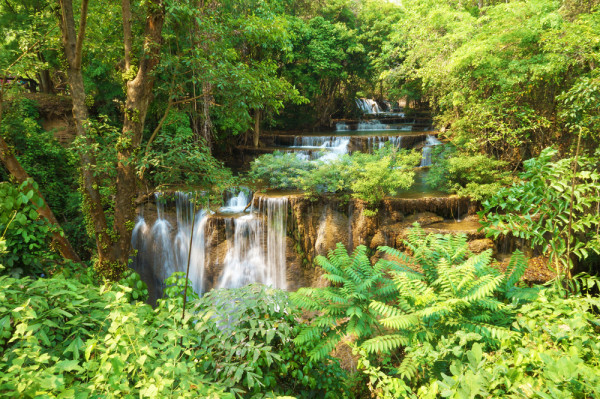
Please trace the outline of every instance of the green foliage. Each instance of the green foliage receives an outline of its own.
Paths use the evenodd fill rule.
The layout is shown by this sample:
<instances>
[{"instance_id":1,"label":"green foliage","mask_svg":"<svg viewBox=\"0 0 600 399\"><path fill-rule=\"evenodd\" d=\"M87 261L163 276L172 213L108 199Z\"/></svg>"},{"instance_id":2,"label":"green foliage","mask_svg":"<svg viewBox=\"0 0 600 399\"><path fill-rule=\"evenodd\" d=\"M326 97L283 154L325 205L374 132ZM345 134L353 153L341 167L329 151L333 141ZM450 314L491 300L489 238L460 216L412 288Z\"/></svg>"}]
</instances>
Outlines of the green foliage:
<instances>
[{"instance_id":1,"label":"green foliage","mask_svg":"<svg viewBox=\"0 0 600 399\"><path fill-rule=\"evenodd\" d=\"M60 276L49 279L14 279L0 276L0 325L2 340L0 347L0 392L3 396L18 397L60 396L65 397L92 395L105 398L124 397L232 397L221 390L219 385L204 379L194 356L197 340L193 325L188 319L182 329L179 308L172 306L155 310L140 302L130 303L125 292L99 289Z\"/></svg>"},{"instance_id":2,"label":"green foliage","mask_svg":"<svg viewBox=\"0 0 600 399\"><path fill-rule=\"evenodd\" d=\"M426 177L426 184L430 187L438 190L456 194L460 196L468 196L476 200L482 200L495 194L504 186L511 183L510 173L506 169L508 163L496 160L486 155L479 154L475 155L469 155L458 152L454 146L450 145L434 147L432 154L433 161Z\"/></svg>"},{"instance_id":3,"label":"green foliage","mask_svg":"<svg viewBox=\"0 0 600 399\"><path fill-rule=\"evenodd\" d=\"M427 235L417 226L409 233L406 246L414 253L412 257L388 247L379 248L405 268L390 272L398 293L393 303L374 300L369 306L383 317L379 322L393 333L380 335L365 342L362 346L369 352L389 353L402 346L414 348L418 350L406 350L404 359L395 371L403 378L411 379L418 375L443 372L445 360L440 356L435 363L418 348L427 343L427 348L435 348L439 340L451 336L460 330L478 335L485 348L493 348L497 341L511 336L510 325L514 315L514 308L502 300L509 297L516 301L535 298L535 291L530 293L528 289L516 289L515 285L523 274L528 264L520 252L515 253L505 274L491 267L491 250L471 257L465 235ZM422 268L423 273L416 272L410 267L416 263Z\"/></svg>"},{"instance_id":4,"label":"green foliage","mask_svg":"<svg viewBox=\"0 0 600 399\"><path fill-rule=\"evenodd\" d=\"M512 329L517 333L509 339L503 340L497 350L485 353L478 344L451 363L449 374L419 389L419 398L436 398L440 394L445 397L456 398L480 396L485 397L521 397L562 398L593 397L600 395L600 348L597 327L600 320L594 310L600 303L597 298L579 295L566 299L550 292L542 292L539 299L522 307Z\"/></svg>"},{"instance_id":5,"label":"green foliage","mask_svg":"<svg viewBox=\"0 0 600 399\"><path fill-rule=\"evenodd\" d=\"M536 155L544 148L558 142L573 142L572 114L579 113L579 126L597 126L597 110L593 105L598 97L596 63L600 21L600 10L591 6L581 7L582 12L572 13L572 2L550 0L490 1L469 4L453 1L410 0L403 3L404 19L380 56L390 67L384 74L386 82L398 96L415 93L423 100L428 100L438 112L437 121L440 126L450 126L450 136L458 144L476 152L483 151L497 158L510 161L515 167L523 160ZM598 145L592 139L590 147Z\"/></svg>"},{"instance_id":6,"label":"green foliage","mask_svg":"<svg viewBox=\"0 0 600 399\"><path fill-rule=\"evenodd\" d=\"M489 235L509 234L526 239L534 246L541 248L543 252L549 255L551 263L557 265L559 270L568 271L572 266L571 254L581 260L587 258L590 252L600 253L600 215L597 210L600 205L600 178L598 161L600 153L596 152L595 156L580 156L577 162L577 173L573 176L573 158L555 159L557 151L551 148L543 150L539 157L530 159L524 163L524 171L520 175L522 182L501 190L493 197L483 203L484 209L481 213ZM573 210L571 223L569 223L571 194L573 188ZM575 184L571 185L572 178L576 179Z\"/></svg>"},{"instance_id":7,"label":"green foliage","mask_svg":"<svg viewBox=\"0 0 600 399\"><path fill-rule=\"evenodd\" d=\"M408 152L387 146L368 154L357 152L331 159L304 160L293 153L276 153L263 155L254 160L249 173L249 177L267 184L269 188L300 189L310 196L314 196L326 193L351 192L353 197L367 202L369 206L374 207L387 195L395 195L398 190L410 188L414 179L414 173L411 169L420 162L420 156L416 151Z\"/></svg>"},{"instance_id":8,"label":"green foliage","mask_svg":"<svg viewBox=\"0 0 600 399\"><path fill-rule=\"evenodd\" d=\"M422 383L438 378L448 371L452 361L463 356L476 343L486 350L493 350L504 340L511 339L516 333L510 329L516 313L524 302L536 300L538 290L519 287L519 281L528 265L521 252L515 252L505 272L501 272L491 266L491 251L473 255L469 252L465 235L428 235L417 225L409 233L406 244L411 256L389 247L379 247L384 255L372 266L365 247L360 245L350 257L341 243L327 258L318 257L317 262L327 272L324 276L332 284L324 288L302 288L291 297L302 308L316 313L294 341L300 343L316 339L322 340L310 353L311 359L318 359L330 353L346 335L351 337L351 344L360 356L359 367L369 377L369 388L374 395L383 398L406 396Z\"/></svg>"},{"instance_id":9,"label":"green foliage","mask_svg":"<svg viewBox=\"0 0 600 399\"><path fill-rule=\"evenodd\" d=\"M93 246L83 227L83 218L81 214L81 197L77 189L78 164L75 154L59 144L55 138L52 131L45 131L40 125L39 120L38 105L35 101L27 99L13 100L3 116L0 126L0 133L13 148L16 156L21 165L26 171L39 185L39 189L58 220L62 221L61 226L70 242L77 252L83 257L89 256Z\"/></svg>"},{"instance_id":10,"label":"green foliage","mask_svg":"<svg viewBox=\"0 0 600 399\"><path fill-rule=\"evenodd\" d=\"M250 178L261 182L272 188L288 189L297 187L297 176L303 171L314 171L316 164L305 160L290 152L283 152L275 151L275 152L257 157L251 164L251 169L248 174Z\"/></svg>"},{"instance_id":11,"label":"green foliage","mask_svg":"<svg viewBox=\"0 0 600 399\"><path fill-rule=\"evenodd\" d=\"M179 306L183 306L184 291L186 295L186 302L189 302L195 299L199 299L198 294L194 292L191 280L185 278L185 272L175 272L165 280L166 287L163 295L165 299L169 299L169 301L177 303ZM187 284L187 290L185 289Z\"/></svg>"},{"instance_id":12,"label":"green foliage","mask_svg":"<svg viewBox=\"0 0 600 399\"><path fill-rule=\"evenodd\" d=\"M171 111L165 121L149 153L144 157L139 165L139 169L148 169L151 182L158 188L164 188L170 186L181 186L222 189L232 185L233 177L230 170L225 168L220 161L216 160L202 141L196 138L190 126L189 118L184 112Z\"/></svg>"},{"instance_id":13,"label":"green foliage","mask_svg":"<svg viewBox=\"0 0 600 399\"><path fill-rule=\"evenodd\" d=\"M129 269L123 273L122 278L118 283L117 287L119 287L119 289L123 289L123 287L129 288L129 290L125 289L124 291L126 296L129 301L139 301L144 302L148 300L149 294L148 289L146 284L141 280L140 275L131 269Z\"/></svg>"},{"instance_id":14,"label":"green foliage","mask_svg":"<svg viewBox=\"0 0 600 399\"><path fill-rule=\"evenodd\" d=\"M42 200L29 185L38 186L33 182L29 180L17 187L7 182L0 183L0 221L0 230L4 239L5 253L0 253L0 264L3 264L7 272L14 276L49 274L57 265L60 261L60 256L54 251L49 248L53 228L46 219L40 218L36 210L42 204Z\"/></svg>"},{"instance_id":15,"label":"green foliage","mask_svg":"<svg viewBox=\"0 0 600 399\"><path fill-rule=\"evenodd\" d=\"M323 276L332 284L324 288L302 288L292 295L292 301L304 309L318 313L294 340L298 344L320 340L319 344L309 353L311 359L318 360L326 357L346 335L350 335L360 343L376 334L382 327L377 318L377 313L368 305L373 301L388 302L397 296L397 291L392 281L387 276L387 272L399 266L383 260L371 265L367 248L359 245L350 256L342 244L338 243L335 250L330 251L327 258L320 256L314 261L327 273Z\"/></svg>"},{"instance_id":16,"label":"green foliage","mask_svg":"<svg viewBox=\"0 0 600 399\"><path fill-rule=\"evenodd\" d=\"M298 344L294 339L300 330L295 320L299 315L296 308L291 305L286 292L257 285L251 285L238 289L222 289L210 291L204 296L189 303L189 311L197 322L194 331L202 347L196 349L197 364L203 374L221 383L231 391L242 397L258 397L284 395L292 395L302 398L320 397L329 398L345 397L346 393L341 380L344 376L338 364L328 357L319 361L307 359L307 353L319 340L312 340ZM159 307L172 306L172 299L160 300Z\"/></svg>"}]
</instances>

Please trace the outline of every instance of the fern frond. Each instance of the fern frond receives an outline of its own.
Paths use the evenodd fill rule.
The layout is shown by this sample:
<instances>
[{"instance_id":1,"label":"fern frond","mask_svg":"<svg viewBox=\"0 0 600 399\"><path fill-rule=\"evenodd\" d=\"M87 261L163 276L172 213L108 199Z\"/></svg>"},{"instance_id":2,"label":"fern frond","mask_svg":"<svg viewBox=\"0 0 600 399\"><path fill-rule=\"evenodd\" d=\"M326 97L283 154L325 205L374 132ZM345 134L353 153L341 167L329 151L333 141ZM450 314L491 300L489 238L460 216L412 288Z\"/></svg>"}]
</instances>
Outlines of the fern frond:
<instances>
[{"instance_id":1,"label":"fern frond","mask_svg":"<svg viewBox=\"0 0 600 399\"><path fill-rule=\"evenodd\" d=\"M377 313L384 317L393 317L401 315L405 313L395 307L386 304L378 301L374 301L368 306L372 309Z\"/></svg>"},{"instance_id":2,"label":"fern frond","mask_svg":"<svg viewBox=\"0 0 600 399\"><path fill-rule=\"evenodd\" d=\"M516 250L511 257L505 273L506 281L504 287L506 291L510 290L523 276L528 266L527 260L522 252L518 250Z\"/></svg>"},{"instance_id":3,"label":"fern frond","mask_svg":"<svg viewBox=\"0 0 600 399\"><path fill-rule=\"evenodd\" d=\"M316 361L320 360L324 358L332 352L340 341L342 337L338 334L334 334L336 335L331 335L324 340L320 341L318 345L313 348L309 353L309 356L312 361Z\"/></svg>"},{"instance_id":4,"label":"fern frond","mask_svg":"<svg viewBox=\"0 0 600 399\"><path fill-rule=\"evenodd\" d=\"M475 301L481 299L485 297L490 297L501 285L504 280L504 276L502 275L496 276L488 275L480 278L477 283L463 298L470 302Z\"/></svg>"},{"instance_id":5,"label":"fern frond","mask_svg":"<svg viewBox=\"0 0 600 399\"><path fill-rule=\"evenodd\" d=\"M406 336L402 334L394 334L388 335L380 336L367 340L361 345L368 353L389 353L393 350L397 348L402 346L406 346L410 344L410 339Z\"/></svg>"},{"instance_id":6,"label":"fern frond","mask_svg":"<svg viewBox=\"0 0 600 399\"><path fill-rule=\"evenodd\" d=\"M410 329L418 326L421 320L418 314L412 313L414 314L404 314L381 319L380 323L386 327L398 330Z\"/></svg>"},{"instance_id":7,"label":"fern frond","mask_svg":"<svg viewBox=\"0 0 600 399\"><path fill-rule=\"evenodd\" d=\"M403 360L397 371L401 378L409 380L413 379L416 375L420 366L418 359L410 352Z\"/></svg>"}]
</instances>

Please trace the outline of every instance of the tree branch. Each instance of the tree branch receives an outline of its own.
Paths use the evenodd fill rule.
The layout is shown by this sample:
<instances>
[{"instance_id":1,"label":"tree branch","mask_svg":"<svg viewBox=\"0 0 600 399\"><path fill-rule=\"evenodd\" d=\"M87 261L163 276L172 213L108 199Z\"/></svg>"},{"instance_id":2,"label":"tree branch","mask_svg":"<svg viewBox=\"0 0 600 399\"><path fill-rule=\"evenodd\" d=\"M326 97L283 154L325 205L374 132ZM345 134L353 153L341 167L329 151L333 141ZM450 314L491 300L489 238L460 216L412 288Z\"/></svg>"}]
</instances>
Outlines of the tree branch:
<instances>
[{"instance_id":1,"label":"tree branch","mask_svg":"<svg viewBox=\"0 0 600 399\"><path fill-rule=\"evenodd\" d=\"M75 53L75 68L81 68L82 51L83 41L85 36L85 32L87 21L88 0L82 0L80 16L79 29L77 36L77 39Z\"/></svg>"}]
</instances>

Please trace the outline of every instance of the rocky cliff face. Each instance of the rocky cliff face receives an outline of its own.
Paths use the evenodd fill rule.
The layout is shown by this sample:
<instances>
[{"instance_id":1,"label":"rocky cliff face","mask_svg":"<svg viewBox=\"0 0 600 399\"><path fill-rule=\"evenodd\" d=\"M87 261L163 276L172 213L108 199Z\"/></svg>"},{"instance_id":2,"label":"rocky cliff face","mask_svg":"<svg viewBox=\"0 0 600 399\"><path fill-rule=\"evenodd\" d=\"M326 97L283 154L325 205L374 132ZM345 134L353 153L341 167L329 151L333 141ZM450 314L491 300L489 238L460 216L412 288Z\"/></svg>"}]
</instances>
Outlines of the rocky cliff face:
<instances>
[{"instance_id":1,"label":"rocky cliff face","mask_svg":"<svg viewBox=\"0 0 600 399\"><path fill-rule=\"evenodd\" d=\"M346 200L336 196L327 196L312 200L302 195L289 195L288 202L285 240L280 241L285 247L285 257L287 290L295 290L304 286L320 286L326 283L320 278L322 271L313 264L317 255L325 255L339 243L344 244L351 251L359 245L365 245L374 250L375 258L379 256L376 250L382 244L404 250L404 240L414 223L419 223L426 231L434 233L465 233L472 242L472 250L476 253L495 246L492 241L484 238L482 233L478 232L479 225L474 214L476 205L468 199L454 196L417 198L392 198L382 201L375 216L365 215L366 203L356 199ZM233 233L241 215L216 213L207 217L202 228L203 265L201 288L205 291L219 286L228 254L241 238ZM155 296L159 296L161 289L157 269L156 253L155 244L151 241L145 244L137 243L137 248L144 248L150 255L138 257L144 262L135 262L134 266L149 284L155 285ZM168 222L167 242L176 243L178 216L172 204L166 203L162 212L162 220ZM155 204L147 203L140 210L149 229L157 220ZM257 194L254 198L255 209L261 201L265 201L265 194ZM265 236L261 240L262 251L266 254L268 243ZM267 227L268 220L264 219L261 223ZM267 215L255 214L258 219ZM459 217L464 220L456 222ZM187 253L179 256L187 257Z\"/></svg>"},{"instance_id":2,"label":"rocky cliff face","mask_svg":"<svg viewBox=\"0 0 600 399\"><path fill-rule=\"evenodd\" d=\"M478 224L471 221L459 223L445 222L474 214L476 204L467 199L454 196L417 198L413 199L395 198L383 200L375 217L365 215L366 203L358 200L343 201L335 197L325 197L313 202L302 196L290 198L290 216L292 220L288 225L292 229L291 234L309 264L318 255L325 255L339 242L343 243L350 251L362 244L376 250L377 246L385 245L402 249L407 230L416 222L429 231L443 233L467 233L470 239L482 239L483 235L477 232Z\"/></svg>"}]
</instances>

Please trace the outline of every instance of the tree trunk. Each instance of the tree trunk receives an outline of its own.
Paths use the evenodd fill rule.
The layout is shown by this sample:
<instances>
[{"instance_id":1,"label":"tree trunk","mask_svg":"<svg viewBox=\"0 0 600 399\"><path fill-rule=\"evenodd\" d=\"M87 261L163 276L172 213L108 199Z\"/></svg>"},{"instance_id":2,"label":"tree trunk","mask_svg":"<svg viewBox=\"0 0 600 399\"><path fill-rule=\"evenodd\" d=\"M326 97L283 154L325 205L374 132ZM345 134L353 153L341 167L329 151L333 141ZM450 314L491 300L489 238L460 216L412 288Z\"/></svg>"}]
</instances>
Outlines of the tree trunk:
<instances>
[{"instance_id":1,"label":"tree trunk","mask_svg":"<svg viewBox=\"0 0 600 399\"><path fill-rule=\"evenodd\" d=\"M38 79L40 83L40 92L47 94L54 94L54 86L51 78L49 69L44 69L38 73ZM37 56L40 61L44 62L45 60L42 54L38 51Z\"/></svg>"},{"instance_id":2,"label":"tree trunk","mask_svg":"<svg viewBox=\"0 0 600 399\"><path fill-rule=\"evenodd\" d=\"M74 250L67 239L62 233L61 227L52 211L48 206L42 194L36 188L29 184L29 189L34 190L43 201L43 205L36 209L37 213L48 220L52 224L58 228L58 231L53 232L52 238L59 251L64 258L69 259L76 262L80 262L80 258ZM20 164L4 139L0 135L0 159L7 170L18 182L22 184L30 177ZM2 117L2 100L0 97L0 122Z\"/></svg>"},{"instance_id":3,"label":"tree trunk","mask_svg":"<svg viewBox=\"0 0 600 399\"><path fill-rule=\"evenodd\" d=\"M203 120L202 125L201 134L204 139L206 143L206 145L210 150L212 147L212 123L210 115L210 105L212 101L212 93L211 95L212 88L211 84L207 82L203 82L202 88L203 100Z\"/></svg>"},{"instance_id":4,"label":"tree trunk","mask_svg":"<svg viewBox=\"0 0 600 399\"><path fill-rule=\"evenodd\" d=\"M73 113L77 135L83 138L84 143L91 147L93 142L87 134L88 114L87 106L85 102L85 92L81 67L82 47L86 24L88 0L82 1L79 29L79 33L75 34L75 25L72 0L60 0L61 11L60 25L64 50L68 65L67 75L73 107ZM84 206L87 208L94 227L98 257L98 262L102 263L110 258L110 249L111 241L107 222L102 205L101 197L98 189L99 185L91 169L96 165L94 154L83 148L79 153L82 163Z\"/></svg>"},{"instance_id":5,"label":"tree trunk","mask_svg":"<svg viewBox=\"0 0 600 399\"><path fill-rule=\"evenodd\" d=\"M132 17L130 0L122 0L122 9L123 31L124 52L125 68L125 72L129 72L131 65L132 34L131 23Z\"/></svg>"},{"instance_id":6,"label":"tree trunk","mask_svg":"<svg viewBox=\"0 0 600 399\"><path fill-rule=\"evenodd\" d=\"M82 163L84 191L86 195L86 205L94 225L98 255L97 270L105 277L117 281L127 266L130 250L131 233L135 215L136 180L135 171L135 153L140 147L144 125L154 83L152 72L159 60L162 37L162 28L164 20L164 9L160 0L151 0L148 6L149 12L146 23L143 47L144 51L140 59L137 75L127 82L123 130L117 144L117 179L113 230L115 234L111 234L98 190L98 185L91 169L96 163L94 154L84 150L80 152ZM85 30L88 0L82 0L79 34L75 34L72 0L60 0L61 10L61 28L65 53L69 67L68 76L73 104L73 113L78 133L90 147L93 142L87 134L88 112L85 102L85 93L81 68L82 47ZM125 52L126 64L130 62L131 38L129 1L123 0L124 33L125 37Z\"/></svg>"},{"instance_id":7,"label":"tree trunk","mask_svg":"<svg viewBox=\"0 0 600 399\"><path fill-rule=\"evenodd\" d=\"M135 169L135 153L139 148L141 143L145 119L151 99L154 82L153 70L159 62L162 39L162 29L164 21L164 10L160 0L151 0L149 7L149 14L146 21L145 38L143 46L145 50L140 60L137 76L127 83L125 111L123 128L120 142L125 144L117 146L117 174L114 224L117 235L117 241L113 253L113 259L123 265L127 264L130 252L132 227L135 217L135 200L137 192Z\"/></svg>"},{"instance_id":8,"label":"tree trunk","mask_svg":"<svg viewBox=\"0 0 600 399\"><path fill-rule=\"evenodd\" d=\"M261 115L260 109L255 109L254 116L254 123L253 142L253 146L257 149L259 145L260 127L260 113Z\"/></svg>"}]
</instances>

